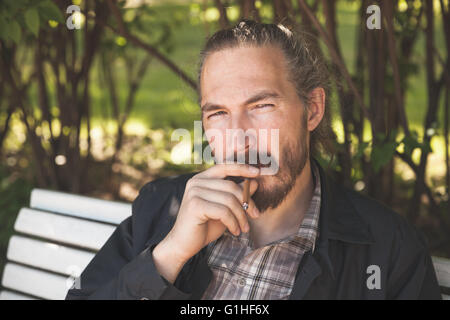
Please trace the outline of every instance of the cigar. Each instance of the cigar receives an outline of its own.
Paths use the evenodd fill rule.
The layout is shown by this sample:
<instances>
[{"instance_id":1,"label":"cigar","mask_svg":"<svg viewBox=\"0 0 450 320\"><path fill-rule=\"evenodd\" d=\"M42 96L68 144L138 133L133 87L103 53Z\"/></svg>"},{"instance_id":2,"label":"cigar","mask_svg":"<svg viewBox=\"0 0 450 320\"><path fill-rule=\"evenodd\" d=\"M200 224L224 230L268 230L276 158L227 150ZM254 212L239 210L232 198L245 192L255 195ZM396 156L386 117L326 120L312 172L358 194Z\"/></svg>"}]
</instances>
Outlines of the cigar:
<instances>
[{"instance_id":1,"label":"cigar","mask_svg":"<svg viewBox=\"0 0 450 320\"><path fill-rule=\"evenodd\" d=\"M242 205L245 211L247 211L249 204L250 183L250 180L247 178L244 179L243 188L243 205Z\"/></svg>"}]
</instances>

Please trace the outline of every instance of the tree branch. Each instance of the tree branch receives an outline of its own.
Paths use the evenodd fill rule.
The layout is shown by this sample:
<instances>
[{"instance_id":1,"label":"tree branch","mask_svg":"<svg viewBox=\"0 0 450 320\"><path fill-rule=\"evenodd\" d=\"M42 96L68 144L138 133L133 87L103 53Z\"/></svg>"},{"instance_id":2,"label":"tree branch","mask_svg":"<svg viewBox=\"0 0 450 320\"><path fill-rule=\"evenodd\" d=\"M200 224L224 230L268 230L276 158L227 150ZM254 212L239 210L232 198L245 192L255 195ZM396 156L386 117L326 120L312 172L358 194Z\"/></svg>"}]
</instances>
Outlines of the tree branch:
<instances>
[{"instance_id":1,"label":"tree branch","mask_svg":"<svg viewBox=\"0 0 450 320\"><path fill-rule=\"evenodd\" d=\"M170 69L189 85L192 89L197 90L197 86L196 82L192 79L173 62L168 58L161 53L153 46L143 42L143 41L126 31L125 28L121 31L107 24L103 25L115 33L122 36L135 45L145 50L149 53L155 57ZM114 17L118 20L119 27L122 23L123 25L123 20L120 14ZM115 4L108 0L114 8ZM98 23L103 24L102 21ZM91 18L91 16L87 16Z\"/></svg>"},{"instance_id":2,"label":"tree branch","mask_svg":"<svg viewBox=\"0 0 450 320\"><path fill-rule=\"evenodd\" d=\"M343 61L340 57L337 51L327 33L321 25L317 18L311 11L311 10L304 0L298 0L299 5L307 14L309 18L316 28L326 45L329 50L332 59L339 69L344 78L349 86L362 110L367 119L371 118L367 108L362 97L356 87Z\"/></svg>"},{"instance_id":3,"label":"tree branch","mask_svg":"<svg viewBox=\"0 0 450 320\"><path fill-rule=\"evenodd\" d=\"M401 85L400 73L398 63L396 51L396 46L394 32L394 9L395 3L390 0L385 1L385 10L384 19L387 31L388 43L388 50L394 77L394 93L396 101L397 111L400 118L400 121L405 133L408 137L410 134L407 118L405 110L404 99L402 92Z\"/></svg>"}]
</instances>

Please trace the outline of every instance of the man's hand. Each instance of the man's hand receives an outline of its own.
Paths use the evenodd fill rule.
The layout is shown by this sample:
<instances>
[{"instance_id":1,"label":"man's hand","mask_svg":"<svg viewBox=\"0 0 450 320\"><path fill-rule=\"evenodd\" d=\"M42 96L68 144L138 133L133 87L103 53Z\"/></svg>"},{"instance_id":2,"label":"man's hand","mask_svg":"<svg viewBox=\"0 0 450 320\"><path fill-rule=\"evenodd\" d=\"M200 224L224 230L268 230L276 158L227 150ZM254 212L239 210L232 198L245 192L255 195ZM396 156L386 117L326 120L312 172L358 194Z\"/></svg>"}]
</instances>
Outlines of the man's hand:
<instances>
[{"instance_id":1,"label":"man's hand","mask_svg":"<svg viewBox=\"0 0 450 320\"><path fill-rule=\"evenodd\" d=\"M242 207L243 191L242 187L231 181L223 180L228 176L239 176L251 179L257 177L260 172L258 168L243 164L220 164L196 175L188 181L175 224L167 236L153 249L153 257L158 270L168 281L173 283L184 264L204 247L211 242L219 238L227 229L236 236L242 231L248 233L249 227L246 213ZM258 217L259 213L252 199L250 199L247 211L252 218ZM250 186L251 195L257 190L257 182L252 179Z\"/></svg>"}]
</instances>

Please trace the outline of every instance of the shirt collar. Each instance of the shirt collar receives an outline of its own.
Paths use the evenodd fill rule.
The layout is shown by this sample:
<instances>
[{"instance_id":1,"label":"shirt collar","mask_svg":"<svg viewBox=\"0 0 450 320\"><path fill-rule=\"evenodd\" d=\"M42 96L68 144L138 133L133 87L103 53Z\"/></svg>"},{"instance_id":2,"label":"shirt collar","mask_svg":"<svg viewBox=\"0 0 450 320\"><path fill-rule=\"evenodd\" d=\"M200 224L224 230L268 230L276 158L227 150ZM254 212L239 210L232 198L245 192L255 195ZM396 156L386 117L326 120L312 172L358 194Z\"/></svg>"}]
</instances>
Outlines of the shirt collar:
<instances>
[{"instance_id":1,"label":"shirt collar","mask_svg":"<svg viewBox=\"0 0 450 320\"><path fill-rule=\"evenodd\" d=\"M320 217L321 199L321 188L320 175L318 167L314 161L310 161L311 165L312 175L314 185L313 194L309 204L309 206L304 216L300 227L298 231L297 236L308 240L311 244L312 253L315 249L316 239L319 232L318 227L318 222Z\"/></svg>"},{"instance_id":2,"label":"shirt collar","mask_svg":"<svg viewBox=\"0 0 450 320\"><path fill-rule=\"evenodd\" d=\"M288 242L296 238L301 238L312 250L314 253L316 239L318 234L318 225L321 203L321 191L320 174L318 166L311 160L311 167L314 186L313 194L308 208L303 217L302 222L297 232L283 239L281 239L266 245ZM238 239L246 244L246 245L251 246L251 241L248 233L242 233L238 236L235 236L226 229L225 233L229 236Z\"/></svg>"}]
</instances>

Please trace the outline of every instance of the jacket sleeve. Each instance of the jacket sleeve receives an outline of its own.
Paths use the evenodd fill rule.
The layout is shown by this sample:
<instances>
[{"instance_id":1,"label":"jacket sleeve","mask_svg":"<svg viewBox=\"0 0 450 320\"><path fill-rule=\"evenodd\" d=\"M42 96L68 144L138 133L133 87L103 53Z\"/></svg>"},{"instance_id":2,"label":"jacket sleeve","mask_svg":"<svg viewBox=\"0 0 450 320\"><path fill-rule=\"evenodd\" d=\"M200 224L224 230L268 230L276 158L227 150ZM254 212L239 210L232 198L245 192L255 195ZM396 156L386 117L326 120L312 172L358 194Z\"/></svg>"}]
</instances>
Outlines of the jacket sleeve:
<instances>
[{"instance_id":1,"label":"jacket sleeve","mask_svg":"<svg viewBox=\"0 0 450 320\"><path fill-rule=\"evenodd\" d=\"M100 300L107 299L146 299L150 300L167 299L186 299L190 296L176 287L166 280L157 272L152 256L152 250L159 243L161 235L158 229L161 220L166 220L159 217L166 204L160 192L154 191L154 186L150 184L142 189L138 197L133 203L133 211L132 216L123 221L116 229L108 240L81 274L78 288L73 288L68 291L66 299L71 300L94 299Z\"/></svg>"},{"instance_id":2,"label":"jacket sleeve","mask_svg":"<svg viewBox=\"0 0 450 320\"><path fill-rule=\"evenodd\" d=\"M389 275L388 299L434 300L438 300L442 299L433 264L423 235L413 227L405 224L398 229L397 239L394 252L395 257L391 271Z\"/></svg>"}]
</instances>

